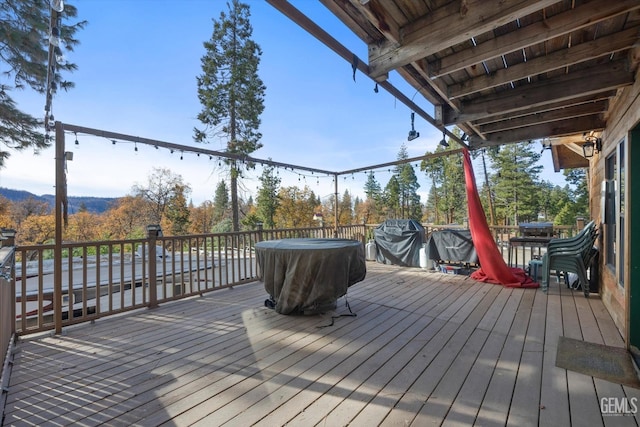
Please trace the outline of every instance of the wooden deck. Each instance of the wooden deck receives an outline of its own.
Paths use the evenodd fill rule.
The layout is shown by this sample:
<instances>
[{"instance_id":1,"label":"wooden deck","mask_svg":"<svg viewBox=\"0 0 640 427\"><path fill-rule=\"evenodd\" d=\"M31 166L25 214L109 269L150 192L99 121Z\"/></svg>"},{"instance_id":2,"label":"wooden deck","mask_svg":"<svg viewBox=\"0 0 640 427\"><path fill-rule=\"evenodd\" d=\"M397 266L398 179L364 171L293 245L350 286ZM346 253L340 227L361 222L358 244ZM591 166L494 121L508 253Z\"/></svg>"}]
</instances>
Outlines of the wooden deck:
<instances>
[{"instance_id":1,"label":"wooden deck","mask_svg":"<svg viewBox=\"0 0 640 427\"><path fill-rule=\"evenodd\" d=\"M347 300L356 317L306 316L282 316L262 305L267 296L260 282L217 291L200 298L194 298L66 329L62 335L22 340L17 347L5 412L4 425L140 425L320 426L431 425L596 426L638 425L638 416L602 416L600 398L640 398L640 391L555 367L557 339L560 335L620 347L624 343L597 295L588 298L555 284L546 295L539 289L515 289L476 282L466 277L368 263L367 280L351 287ZM334 314L349 314L343 297Z\"/></svg>"}]
</instances>

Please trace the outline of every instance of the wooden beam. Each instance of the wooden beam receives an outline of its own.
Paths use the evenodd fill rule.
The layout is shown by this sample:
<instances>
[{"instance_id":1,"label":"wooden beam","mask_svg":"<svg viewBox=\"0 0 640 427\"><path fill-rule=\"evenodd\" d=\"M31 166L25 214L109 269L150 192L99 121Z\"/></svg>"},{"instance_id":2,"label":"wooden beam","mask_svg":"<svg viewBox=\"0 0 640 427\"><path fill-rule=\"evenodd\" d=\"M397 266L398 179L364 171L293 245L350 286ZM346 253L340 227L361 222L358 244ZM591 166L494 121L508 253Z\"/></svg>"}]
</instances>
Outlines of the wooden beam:
<instances>
[{"instance_id":1,"label":"wooden beam","mask_svg":"<svg viewBox=\"0 0 640 427\"><path fill-rule=\"evenodd\" d=\"M377 2L368 2L364 3L359 0L350 0L351 5L356 9L374 26L384 35L386 39L396 43L400 42L401 37L400 33L400 29L395 21L386 15L383 8Z\"/></svg>"},{"instance_id":2,"label":"wooden beam","mask_svg":"<svg viewBox=\"0 0 640 427\"><path fill-rule=\"evenodd\" d=\"M559 0L503 0L499 2L488 2L484 0L467 0L467 14L460 14L460 7L458 2L453 2L426 15L402 28L401 32L403 36L401 43L386 42L369 45L369 65L372 78L376 79L385 75L392 70L420 59L457 44L467 41L473 37L492 30L496 28L552 5Z\"/></svg>"},{"instance_id":3,"label":"wooden beam","mask_svg":"<svg viewBox=\"0 0 640 427\"><path fill-rule=\"evenodd\" d=\"M560 109L569 108L575 106L603 101L608 103L609 99L616 95L616 90L611 90L609 91L601 92L596 95L582 96L574 98L562 100L558 102L552 102L542 105L538 105L529 109L522 110L515 113L507 114L501 114L488 117L474 121L477 126L481 126L493 123L510 120L531 115L540 114Z\"/></svg>"},{"instance_id":4,"label":"wooden beam","mask_svg":"<svg viewBox=\"0 0 640 427\"><path fill-rule=\"evenodd\" d=\"M630 48L638 41L640 27L636 26L632 28L597 39L576 45L524 62L496 71L490 75L483 75L460 84L449 86L449 97L454 99L520 80L594 59L599 57Z\"/></svg>"},{"instance_id":5,"label":"wooden beam","mask_svg":"<svg viewBox=\"0 0 640 427\"><path fill-rule=\"evenodd\" d=\"M454 53L439 60L437 64L430 64L430 77L435 78L443 76L510 52L514 52L544 41L567 34L573 31L589 26L618 15L640 9L640 3L636 0L593 0L588 3L509 33L496 37L474 47Z\"/></svg>"},{"instance_id":6,"label":"wooden beam","mask_svg":"<svg viewBox=\"0 0 640 427\"><path fill-rule=\"evenodd\" d=\"M568 107L540 113L528 115L492 123L479 127L482 133L491 133L503 131L545 123L572 118L587 116L596 116L607 111L608 102L604 101L599 101L585 104L581 104Z\"/></svg>"},{"instance_id":7,"label":"wooden beam","mask_svg":"<svg viewBox=\"0 0 640 427\"><path fill-rule=\"evenodd\" d=\"M101 137L111 140L127 141L164 148L177 151L197 154L201 154L218 158L232 159L240 162L247 162L257 164L263 164L312 172L330 175L335 175L334 171L320 169L285 163L243 155L184 145L119 133L91 128L65 123L61 123L62 130Z\"/></svg>"},{"instance_id":8,"label":"wooden beam","mask_svg":"<svg viewBox=\"0 0 640 427\"><path fill-rule=\"evenodd\" d=\"M484 118L494 115L520 111L530 109L536 106L542 106L550 102L557 102L587 95L593 95L633 84L635 75L627 69L625 60L618 60L586 69L575 71L569 74L553 79L539 81L531 84L527 84L512 90L503 91L480 100L472 100L462 103L462 112L447 119L447 123L466 122Z\"/></svg>"},{"instance_id":9,"label":"wooden beam","mask_svg":"<svg viewBox=\"0 0 640 427\"><path fill-rule=\"evenodd\" d=\"M496 146L509 143L515 143L525 141L565 135L594 130L604 129L606 122L602 119L594 119L591 117L583 117L566 120L541 124L528 127L508 131L489 134L486 141L481 140L479 137L475 136L470 137L469 142L470 147L474 149L489 146Z\"/></svg>"}]
</instances>

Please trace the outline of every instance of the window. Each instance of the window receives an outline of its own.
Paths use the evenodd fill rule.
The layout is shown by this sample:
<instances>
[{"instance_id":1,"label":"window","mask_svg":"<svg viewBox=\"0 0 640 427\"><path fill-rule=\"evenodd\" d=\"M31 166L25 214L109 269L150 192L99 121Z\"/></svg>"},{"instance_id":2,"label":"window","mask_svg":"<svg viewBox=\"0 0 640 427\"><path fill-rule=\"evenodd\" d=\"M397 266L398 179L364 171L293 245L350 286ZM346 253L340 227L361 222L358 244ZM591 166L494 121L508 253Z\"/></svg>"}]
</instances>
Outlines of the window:
<instances>
[{"instance_id":1,"label":"window","mask_svg":"<svg viewBox=\"0 0 640 427\"><path fill-rule=\"evenodd\" d=\"M603 206L604 210L603 215L603 232L605 264L617 275L619 285L624 287L624 232L625 198L624 194L625 186L625 140L623 139L618 144L615 151L608 156L605 160L605 181Z\"/></svg>"}]
</instances>

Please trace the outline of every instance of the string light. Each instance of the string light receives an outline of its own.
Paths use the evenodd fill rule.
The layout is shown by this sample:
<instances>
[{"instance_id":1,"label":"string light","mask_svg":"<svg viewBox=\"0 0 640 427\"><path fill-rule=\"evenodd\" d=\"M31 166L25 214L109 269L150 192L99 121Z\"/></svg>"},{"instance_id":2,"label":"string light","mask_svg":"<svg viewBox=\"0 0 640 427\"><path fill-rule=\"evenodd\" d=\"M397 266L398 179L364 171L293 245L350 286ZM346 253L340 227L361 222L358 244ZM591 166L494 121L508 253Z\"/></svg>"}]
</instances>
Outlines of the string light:
<instances>
[{"instance_id":1,"label":"string light","mask_svg":"<svg viewBox=\"0 0 640 427\"><path fill-rule=\"evenodd\" d=\"M134 142L134 151L137 152L138 150L137 144L138 143Z\"/></svg>"},{"instance_id":2,"label":"string light","mask_svg":"<svg viewBox=\"0 0 640 427\"><path fill-rule=\"evenodd\" d=\"M75 136L75 145L79 145L79 142L77 136L77 132L74 132Z\"/></svg>"}]
</instances>

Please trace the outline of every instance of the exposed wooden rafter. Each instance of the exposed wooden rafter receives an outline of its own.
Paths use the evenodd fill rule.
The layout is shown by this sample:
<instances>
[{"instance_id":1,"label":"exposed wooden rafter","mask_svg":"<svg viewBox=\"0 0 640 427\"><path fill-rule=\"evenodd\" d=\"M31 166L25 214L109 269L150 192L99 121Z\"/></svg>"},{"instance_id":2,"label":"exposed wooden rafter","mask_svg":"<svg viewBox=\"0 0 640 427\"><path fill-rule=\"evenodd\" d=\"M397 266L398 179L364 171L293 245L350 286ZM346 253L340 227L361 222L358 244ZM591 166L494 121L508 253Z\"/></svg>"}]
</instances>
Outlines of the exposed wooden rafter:
<instances>
[{"instance_id":1,"label":"exposed wooden rafter","mask_svg":"<svg viewBox=\"0 0 640 427\"><path fill-rule=\"evenodd\" d=\"M360 38L368 46L368 64L360 69L383 87L388 83L390 72L394 71L435 107L433 118L426 114L429 122L440 129L455 125L463 131L470 148L570 135L578 140L582 132L605 128L612 100L621 89L634 83L640 59L640 0L588 0L572 1L550 0L504 0L493 2L482 0L446 0L436 1L394 0L319 0ZM400 93L400 100L413 108L413 101ZM268 0L275 3L288 4L285 0ZM565 152L554 148L554 153Z\"/></svg>"},{"instance_id":2,"label":"exposed wooden rafter","mask_svg":"<svg viewBox=\"0 0 640 427\"><path fill-rule=\"evenodd\" d=\"M369 64L372 77L378 78L382 77L392 70L438 52L453 45L464 42L475 36L479 35L556 3L558 0L505 0L498 2L488 2L484 0L467 0L467 13L463 15L459 14L460 8L458 2L453 2L427 15L408 24L401 29L402 39L400 43L385 40L369 46Z\"/></svg>"}]
</instances>

